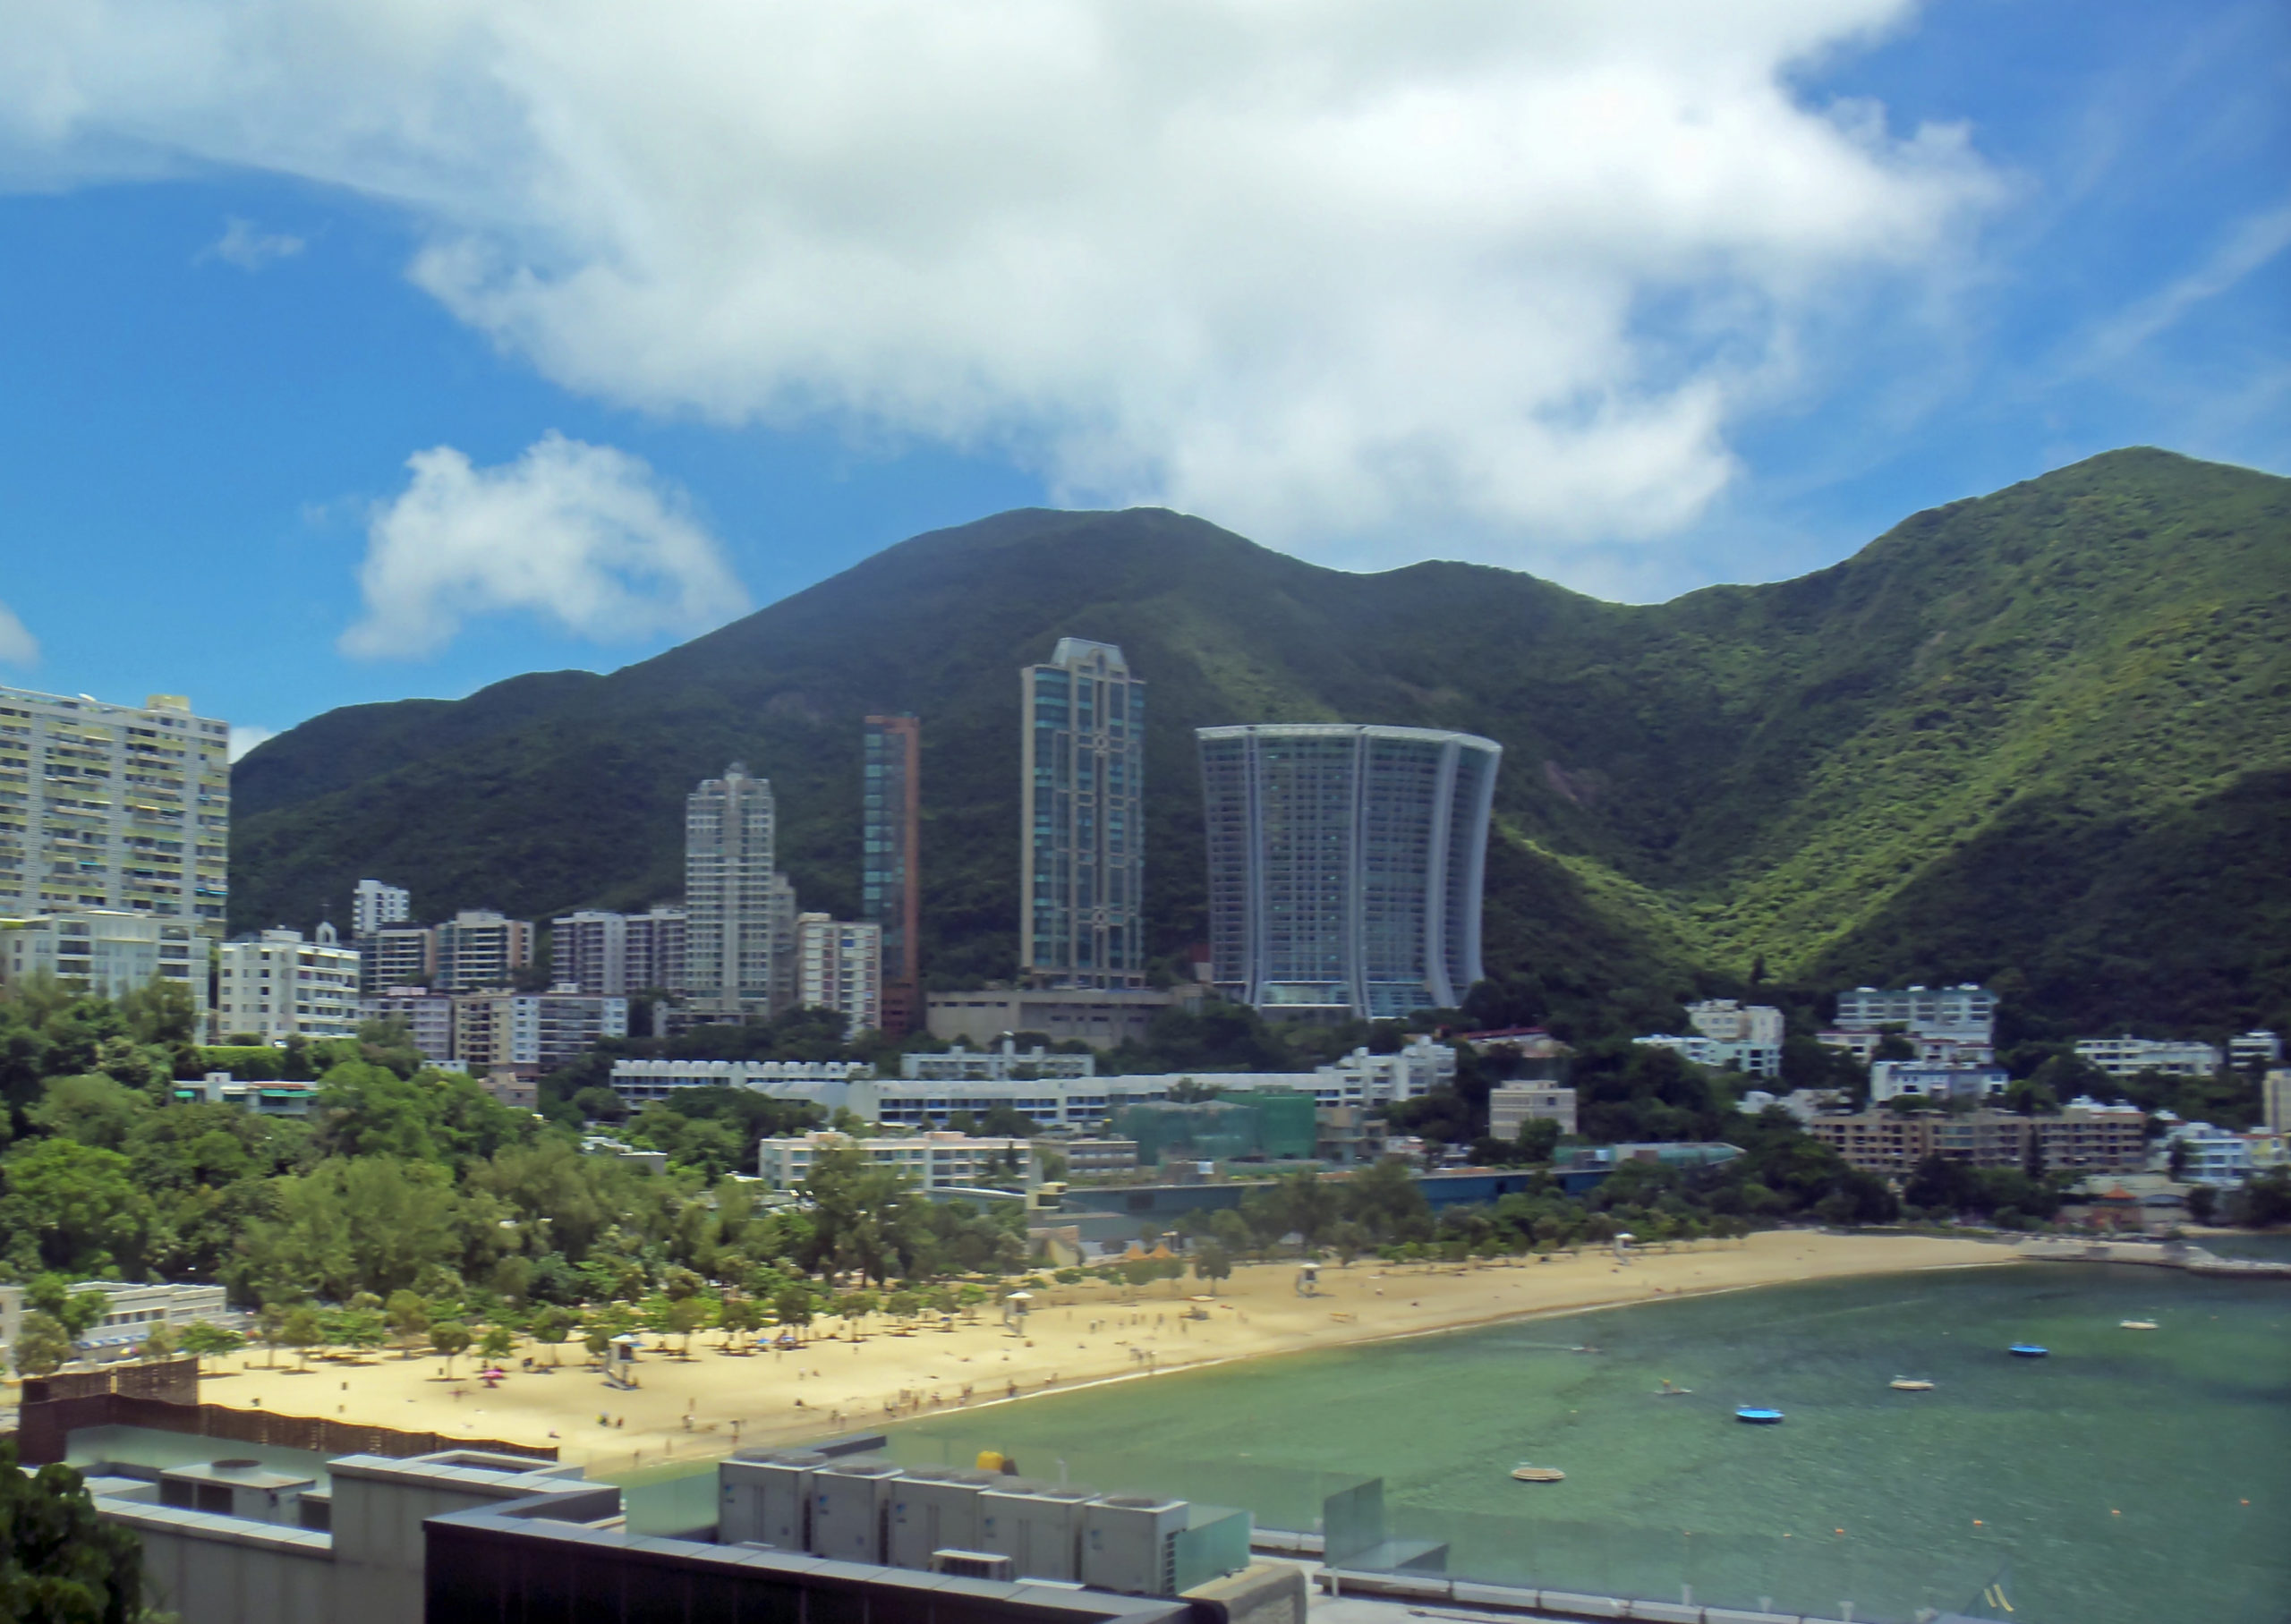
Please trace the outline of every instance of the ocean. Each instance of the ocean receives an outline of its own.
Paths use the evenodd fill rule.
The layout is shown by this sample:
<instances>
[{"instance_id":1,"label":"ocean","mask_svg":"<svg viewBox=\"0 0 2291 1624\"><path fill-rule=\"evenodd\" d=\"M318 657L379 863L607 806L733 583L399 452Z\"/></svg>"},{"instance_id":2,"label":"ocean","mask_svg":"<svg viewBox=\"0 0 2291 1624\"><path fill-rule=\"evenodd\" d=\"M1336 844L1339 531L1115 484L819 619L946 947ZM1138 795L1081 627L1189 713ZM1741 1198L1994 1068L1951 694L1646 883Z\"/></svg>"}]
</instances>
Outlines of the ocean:
<instances>
[{"instance_id":1,"label":"ocean","mask_svg":"<svg viewBox=\"0 0 2291 1624\"><path fill-rule=\"evenodd\" d=\"M1391 1537L1446 1546L1447 1571L1466 1577L1886 1621L1950 1609L2034 1624L2263 1624L2291 1619L2291 1281L2223 1281L2151 1267L2032 1263L1742 1291L1523 1321L1341 1350L1247 1362L930 1417L893 1428L893 1453L904 1461L968 1464L983 1448L1014 1454L1023 1474L1250 1509L1261 1526L1312 1529L1326 1495L1380 1477ZM1563 1484L1520 1484L1508 1472L1522 1461L1562 1468ZM1752 1427L1733 1418L1738 1404L1783 1409L1782 1425ZM1896 1375L1933 1381L1931 1392L1892 1391ZM2023 1339L2049 1348L2043 1360L2008 1355Z\"/></svg>"}]
</instances>

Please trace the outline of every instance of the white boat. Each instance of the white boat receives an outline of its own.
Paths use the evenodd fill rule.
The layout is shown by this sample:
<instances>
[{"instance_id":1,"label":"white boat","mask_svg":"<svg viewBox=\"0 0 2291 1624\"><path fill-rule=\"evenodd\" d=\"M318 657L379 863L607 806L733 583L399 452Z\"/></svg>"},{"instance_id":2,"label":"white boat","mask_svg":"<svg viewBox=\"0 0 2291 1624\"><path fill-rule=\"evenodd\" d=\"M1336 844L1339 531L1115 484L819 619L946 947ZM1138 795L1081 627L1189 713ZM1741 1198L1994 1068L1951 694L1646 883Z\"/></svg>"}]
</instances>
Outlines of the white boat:
<instances>
[{"instance_id":1,"label":"white boat","mask_svg":"<svg viewBox=\"0 0 2291 1624\"><path fill-rule=\"evenodd\" d=\"M1896 1377L1888 1384L1892 1390L1901 1391L1932 1391L1936 1384L1929 1380Z\"/></svg>"},{"instance_id":2,"label":"white boat","mask_svg":"<svg viewBox=\"0 0 2291 1624\"><path fill-rule=\"evenodd\" d=\"M1564 1480L1565 1473L1556 1468L1521 1463L1512 1470L1511 1476L1517 1481L1530 1483L1555 1483Z\"/></svg>"},{"instance_id":3,"label":"white boat","mask_svg":"<svg viewBox=\"0 0 2291 1624\"><path fill-rule=\"evenodd\" d=\"M2125 1320L2120 1322L2120 1328L2141 1331L2150 1331L2158 1329L2157 1322L2150 1320Z\"/></svg>"}]
</instances>

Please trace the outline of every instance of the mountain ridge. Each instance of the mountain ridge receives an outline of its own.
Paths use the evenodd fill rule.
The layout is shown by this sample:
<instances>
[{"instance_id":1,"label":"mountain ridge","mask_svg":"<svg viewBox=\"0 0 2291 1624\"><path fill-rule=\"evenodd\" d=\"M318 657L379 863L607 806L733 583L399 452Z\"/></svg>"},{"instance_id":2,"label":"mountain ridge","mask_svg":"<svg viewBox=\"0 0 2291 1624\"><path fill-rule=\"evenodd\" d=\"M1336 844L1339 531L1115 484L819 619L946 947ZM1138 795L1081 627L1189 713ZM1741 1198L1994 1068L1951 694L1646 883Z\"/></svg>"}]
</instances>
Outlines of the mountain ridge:
<instances>
[{"instance_id":1,"label":"mountain ridge","mask_svg":"<svg viewBox=\"0 0 2291 1624\"><path fill-rule=\"evenodd\" d=\"M926 947L935 972L954 981L1009 974L1015 950L1017 670L1064 633L1122 643L1149 686L1148 882L1157 953L1172 955L1202 934L1198 786L1189 729L1208 721L1341 718L1465 727L1507 745L1490 885L1488 963L1520 1011L1620 986L1649 1009L1764 957L1777 974L2026 975L2035 999L2078 1018L2247 1023L2291 1001L2291 982L2261 939L2291 913L2280 883L2245 874L2253 914L2183 991L2131 995L2105 944L2133 887L2040 874L2047 846L2105 867L2106 853L2204 839L2224 820L2267 846L2282 820L2237 781L2291 762L2291 671L2278 648L2291 600L2291 480L2135 447L1912 515L1840 563L1784 582L1708 587L1658 605L1612 605L1517 572L1434 559L1366 576L1320 568L1169 510L1018 510L912 538L750 616L617 673L532 673L456 701L415 701L330 712L258 747L239 767L234 923L308 923L364 873L413 885L425 916L483 903L543 916L579 905L632 906L677 891L681 795L737 754L776 782L788 866L808 906L856 907L858 717L912 709L924 718ZM1971 930L1963 854L1987 851L2000 896L2069 910L2048 937L2088 943L2059 965L2029 931Z\"/></svg>"}]
</instances>

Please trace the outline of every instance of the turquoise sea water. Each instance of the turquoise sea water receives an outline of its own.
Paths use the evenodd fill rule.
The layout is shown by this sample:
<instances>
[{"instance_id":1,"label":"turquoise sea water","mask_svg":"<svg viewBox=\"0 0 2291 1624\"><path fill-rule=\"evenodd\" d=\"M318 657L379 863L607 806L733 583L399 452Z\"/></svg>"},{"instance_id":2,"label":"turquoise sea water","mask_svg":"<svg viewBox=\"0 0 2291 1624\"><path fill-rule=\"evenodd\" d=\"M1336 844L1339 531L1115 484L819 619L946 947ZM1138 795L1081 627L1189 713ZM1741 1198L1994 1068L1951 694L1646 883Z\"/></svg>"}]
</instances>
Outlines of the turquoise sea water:
<instances>
[{"instance_id":1,"label":"turquoise sea water","mask_svg":"<svg viewBox=\"0 0 2291 1624\"><path fill-rule=\"evenodd\" d=\"M2024 1624L2261 1623L2291 1619L2291 1283L2219 1281L2149 1267L2033 1264L1749 1291L1584 1314L1177 1374L928 1419L896 1429L892 1450L904 1460L967 1462L983 1447L1015 1452L1025 1474L1249 1508L1265 1526L1311 1528L1323 1496L1364 1477L1382 1476L1392 1534L1447 1543L1450 1571L1467 1577L1696 1601L1906 1620L1921 1608L1966 1610L1998 1577ZM1520 1485L1507 1473L1522 1459L1563 1468L1563 1484ZM1732 1419L1738 1403L1781 1407L1787 1422L1761 1429ZM2014 1359L2004 1350L2021 1339L2049 1346L2047 1360ZM1892 1392L1896 1374L1934 1380L1934 1392ZM2121 1330L2125 1318L2156 1320L2155 1331ZM1692 1393L1656 1398L1665 1377Z\"/></svg>"}]
</instances>

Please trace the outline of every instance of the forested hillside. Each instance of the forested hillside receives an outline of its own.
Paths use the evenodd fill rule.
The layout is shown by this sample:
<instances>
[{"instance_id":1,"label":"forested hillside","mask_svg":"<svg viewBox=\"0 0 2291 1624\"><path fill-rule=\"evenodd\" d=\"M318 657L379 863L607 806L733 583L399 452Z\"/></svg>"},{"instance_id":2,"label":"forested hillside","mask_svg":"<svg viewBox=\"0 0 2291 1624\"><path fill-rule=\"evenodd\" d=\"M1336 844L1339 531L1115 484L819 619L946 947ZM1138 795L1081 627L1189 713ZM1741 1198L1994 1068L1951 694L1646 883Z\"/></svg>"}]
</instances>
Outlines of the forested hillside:
<instances>
[{"instance_id":1,"label":"forested hillside","mask_svg":"<svg viewBox=\"0 0 2291 1624\"><path fill-rule=\"evenodd\" d=\"M872 710L911 710L924 718L925 967L943 983L1008 975L1016 953L1018 667L1068 633L1120 642L1149 684L1149 908L1157 951L1173 957L1204 934L1196 725L1247 720L1341 719L1467 727L1506 746L1490 876L1487 960L1509 1016L1597 1005L1625 1021L1713 978L1951 979L2001 976L2029 1009L2065 1023L2229 1028L2291 1015L2291 480L2133 449L1912 517L1837 566L1783 584L1711 589L1657 607L1607 605L1511 571L1433 562L1369 577L1319 569L1170 512L1020 512L917 538L708 636L608 676L564 672L514 679L458 702L423 701L333 711L260 746L235 772L234 927L340 918L361 875L411 885L424 917L479 905L539 917L579 906L634 907L679 890L682 795L737 756L775 782L787 866L809 907L856 906L859 719Z\"/></svg>"}]
</instances>

